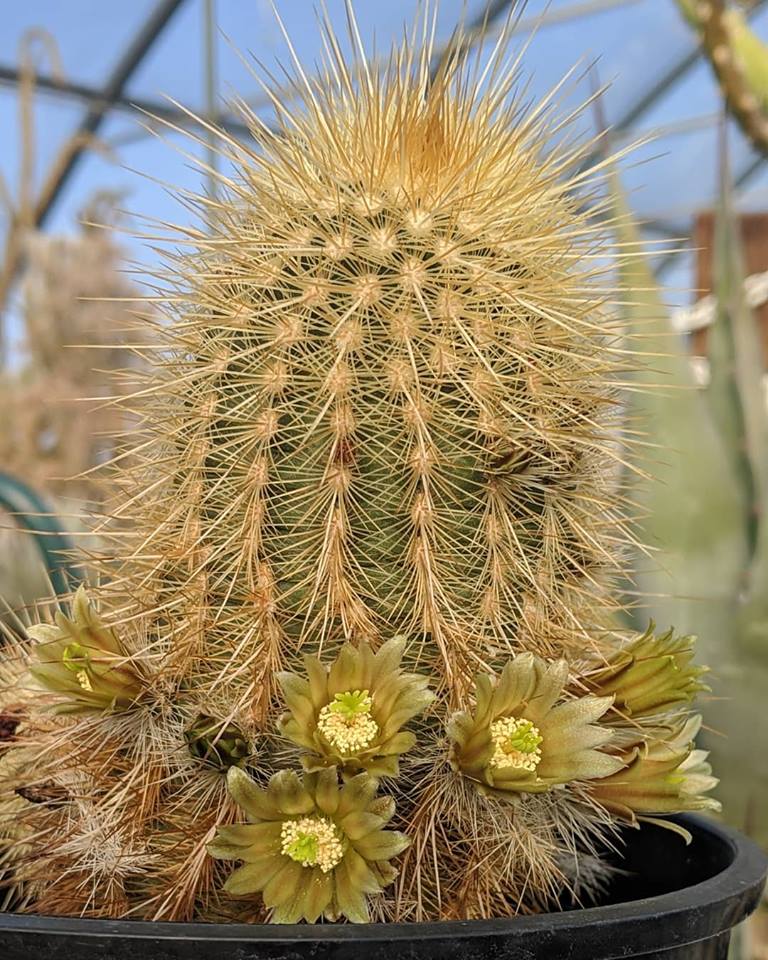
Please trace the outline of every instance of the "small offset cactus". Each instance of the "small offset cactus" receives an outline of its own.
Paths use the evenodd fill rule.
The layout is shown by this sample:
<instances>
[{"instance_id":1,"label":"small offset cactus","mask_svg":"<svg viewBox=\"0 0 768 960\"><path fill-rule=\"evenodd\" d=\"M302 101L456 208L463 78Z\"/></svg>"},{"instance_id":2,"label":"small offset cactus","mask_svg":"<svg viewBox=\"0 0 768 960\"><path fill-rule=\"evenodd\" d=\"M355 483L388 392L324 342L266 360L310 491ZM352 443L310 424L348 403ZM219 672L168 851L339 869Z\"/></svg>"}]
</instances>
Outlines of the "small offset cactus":
<instances>
[{"instance_id":1,"label":"small offset cactus","mask_svg":"<svg viewBox=\"0 0 768 960\"><path fill-rule=\"evenodd\" d=\"M428 16L421 34L394 51L384 74L373 73L352 30L353 64L344 63L336 37L326 32L327 63L315 82L295 71L304 106L291 111L277 103L277 133L245 110L260 151L221 139L238 175L225 179L188 254L173 256L165 323L155 326L154 366L134 403L143 403L144 430L130 467L120 470L119 531L97 595L75 597L73 617L30 631L32 672L46 687L26 722L19 786L52 782L70 802L24 806L16 870L41 912L262 921L474 918L556 908L563 894L587 897L598 871L567 868L597 854L617 824L714 803L701 797L713 784L692 744L691 700L701 685L686 638L623 635L611 586L626 541L614 454L620 383L628 352L607 302L600 264L610 251L564 173L575 156L551 148L549 114L508 105L513 88L502 37L482 78L451 48L434 77ZM51 692L65 719L44 712Z\"/></svg>"},{"instance_id":2,"label":"small offset cactus","mask_svg":"<svg viewBox=\"0 0 768 960\"><path fill-rule=\"evenodd\" d=\"M250 754L250 748L241 730L234 724L227 724L222 728L221 723L214 718L201 714L185 732L185 736L191 755L205 763L225 770L232 766L241 766Z\"/></svg>"}]
</instances>

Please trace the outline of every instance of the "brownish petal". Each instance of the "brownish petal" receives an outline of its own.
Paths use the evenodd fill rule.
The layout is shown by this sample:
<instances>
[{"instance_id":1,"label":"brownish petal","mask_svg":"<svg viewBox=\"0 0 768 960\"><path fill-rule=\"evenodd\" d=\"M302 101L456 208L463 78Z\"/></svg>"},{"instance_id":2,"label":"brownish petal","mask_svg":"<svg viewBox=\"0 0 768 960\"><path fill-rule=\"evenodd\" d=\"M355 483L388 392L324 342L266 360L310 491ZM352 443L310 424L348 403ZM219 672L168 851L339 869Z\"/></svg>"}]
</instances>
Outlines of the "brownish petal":
<instances>
[{"instance_id":1,"label":"brownish petal","mask_svg":"<svg viewBox=\"0 0 768 960\"><path fill-rule=\"evenodd\" d=\"M337 816L341 818L354 811L367 809L369 805L374 799L377 788L376 780L364 772L352 778L345 783L341 790Z\"/></svg>"},{"instance_id":2,"label":"brownish petal","mask_svg":"<svg viewBox=\"0 0 768 960\"><path fill-rule=\"evenodd\" d=\"M268 789L271 798L280 812L289 815L308 814L313 812L315 808L314 800L305 788L297 774L292 771L283 770L273 775L270 779Z\"/></svg>"},{"instance_id":3,"label":"brownish petal","mask_svg":"<svg viewBox=\"0 0 768 960\"><path fill-rule=\"evenodd\" d=\"M390 860L397 856L407 848L410 842L409 838L405 834L395 831L375 831L364 836L359 839L352 841L355 850L367 861Z\"/></svg>"},{"instance_id":4,"label":"brownish petal","mask_svg":"<svg viewBox=\"0 0 768 960\"><path fill-rule=\"evenodd\" d=\"M234 766L229 769L227 776L227 785L230 795L251 820L258 821L280 819L281 815L273 797L268 791L262 789L255 784L241 768Z\"/></svg>"}]
</instances>

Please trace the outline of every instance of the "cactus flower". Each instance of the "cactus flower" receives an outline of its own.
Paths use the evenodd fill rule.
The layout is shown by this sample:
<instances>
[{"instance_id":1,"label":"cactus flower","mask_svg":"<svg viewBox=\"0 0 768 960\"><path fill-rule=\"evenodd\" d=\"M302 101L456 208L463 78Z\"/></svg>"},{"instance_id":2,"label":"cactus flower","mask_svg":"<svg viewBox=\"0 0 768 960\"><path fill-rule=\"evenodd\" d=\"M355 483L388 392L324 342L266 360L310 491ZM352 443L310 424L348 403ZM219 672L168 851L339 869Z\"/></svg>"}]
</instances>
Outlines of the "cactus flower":
<instances>
[{"instance_id":1,"label":"cactus flower","mask_svg":"<svg viewBox=\"0 0 768 960\"><path fill-rule=\"evenodd\" d=\"M35 879L24 909L174 921L368 919L391 921L469 920L527 913L588 892L611 875L598 864L615 824L650 810L695 805L708 782L704 758L676 738L676 723L701 679L689 662L690 640L648 636L626 646L613 630L635 528L616 471L645 452L640 424L623 427L634 340L618 308L634 291L609 289L627 250L595 216L607 162L602 156L592 181L580 164L591 148L565 135L551 100L530 107L511 44L515 17L497 34L459 30L443 48L431 0L400 44L369 57L349 0L347 38L336 37L323 13L318 69L286 65L288 97L274 93L269 117L238 100L252 137L247 144L223 133L217 190L184 200L201 218L172 236L166 272L133 346L143 361L136 392L122 404L136 430L109 470L116 492L105 556L116 617L146 638L152 670L131 658L78 592L73 617L35 628L35 674L68 712L126 710L139 698L159 709L79 715L67 723L40 722L46 697L28 703L27 734L2 749L26 765L13 782L27 802L28 837L13 847L12 876ZM391 790L413 849L401 884L382 897L407 838L387 829L395 803L375 791L404 768ZM228 720L243 717L265 736L257 767L265 789L250 782L243 738ZM229 871L202 854L214 824L222 824L209 851L234 862L226 889L247 900L220 904L219 883ZM225 783L251 822L228 825L233 808L210 764L228 767ZM0 704L17 698L0 665ZM368 646L385 625L398 638Z\"/></svg>"},{"instance_id":2,"label":"cactus flower","mask_svg":"<svg viewBox=\"0 0 768 960\"><path fill-rule=\"evenodd\" d=\"M260 893L275 923L315 922L321 915L332 920L344 917L353 922L368 922L367 895L376 894L393 880L397 871L388 863L409 845L404 834L383 829L395 813L393 798L376 796L377 781L363 772L339 786L337 770L330 768L300 778L293 772L281 771L273 775L266 789L261 789L238 766L229 769L228 785L231 794L251 822L220 827L208 850L215 858L241 860L245 863L231 874L224 889L237 897Z\"/></svg>"},{"instance_id":3,"label":"cactus flower","mask_svg":"<svg viewBox=\"0 0 768 960\"><path fill-rule=\"evenodd\" d=\"M388 641L375 653L366 643L357 648L347 644L329 669L316 657L305 658L306 678L290 673L280 673L279 679L289 712L281 718L280 729L284 736L308 751L303 760L305 769L311 771L337 765L346 776L364 770L375 776L396 776L398 772L398 757L414 745L415 735L401 727L431 704L434 695L427 689L427 678L401 670L401 663L405 648L405 639L397 637Z\"/></svg>"},{"instance_id":4,"label":"cactus flower","mask_svg":"<svg viewBox=\"0 0 768 960\"><path fill-rule=\"evenodd\" d=\"M691 703L699 691L710 689L700 680L708 668L692 665L694 636L675 637L672 629L657 638L654 634L654 623L647 631L609 657L605 665L583 678L591 692L597 695L609 695L614 697L614 705L620 712L635 718L654 715L680 705Z\"/></svg>"},{"instance_id":5,"label":"cactus flower","mask_svg":"<svg viewBox=\"0 0 768 960\"><path fill-rule=\"evenodd\" d=\"M554 786L576 780L589 780L606 777L618 771L624 763L599 750L612 736L611 729L595 724L610 707L611 697L585 697L563 701L563 689L568 676L568 665L562 660L549 664L527 652L507 663L496 686L488 675L480 675L476 681L476 702L474 712L465 711L454 715L447 728L451 741L451 766L478 784L480 791L514 799L521 794L544 792Z\"/></svg>"},{"instance_id":6,"label":"cactus flower","mask_svg":"<svg viewBox=\"0 0 768 960\"><path fill-rule=\"evenodd\" d=\"M695 749L694 739L701 725L701 716L694 716L680 723L677 731L666 737L632 747L622 755L623 769L593 784L590 794L614 815L635 824L638 818L687 811L720 811L721 805L717 800L704 795L717 785L718 779L713 776L705 751Z\"/></svg>"},{"instance_id":7,"label":"cactus flower","mask_svg":"<svg viewBox=\"0 0 768 960\"><path fill-rule=\"evenodd\" d=\"M71 619L60 612L56 613L55 624L39 624L29 628L27 635L36 642L33 652L37 662L30 667L30 673L44 687L61 698L53 710L61 714L127 709L138 699L144 687L143 681L129 655L112 629L103 625L91 603L82 584L74 595Z\"/></svg>"}]
</instances>

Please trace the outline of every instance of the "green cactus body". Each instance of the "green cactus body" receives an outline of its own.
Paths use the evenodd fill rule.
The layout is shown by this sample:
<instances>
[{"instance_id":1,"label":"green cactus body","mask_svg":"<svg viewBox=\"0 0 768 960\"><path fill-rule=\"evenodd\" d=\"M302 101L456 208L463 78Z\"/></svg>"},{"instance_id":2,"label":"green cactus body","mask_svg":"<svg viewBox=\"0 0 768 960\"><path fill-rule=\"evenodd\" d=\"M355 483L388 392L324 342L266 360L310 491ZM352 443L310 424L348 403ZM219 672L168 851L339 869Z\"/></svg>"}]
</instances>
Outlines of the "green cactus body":
<instances>
[{"instance_id":1,"label":"green cactus body","mask_svg":"<svg viewBox=\"0 0 768 960\"><path fill-rule=\"evenodd\" d=\"M196 669L178 645L224 668L234 651L267 660L309 643L373 640L391 630L422 639L420 658L435 666L455 695L466 689L478 660L527 648L554 656L593 643L611 605L604 588L621 536L615 522L608 447L614 397L612 331L589 269L591 230L541 155L542 124L533 121L514 128L437 83L422 103L422 88L376 92L360 101L343 89L328 90L317 112L295 118L298 128L264 143L264 158L241 163L241 180L205 237L184 261L184 284L168 306L171 322L148 418L156 462L148 468L157 487L137 525L151 593L141 601L173 621L172 647L182 672Z\"/></svg>"}]
</instances>

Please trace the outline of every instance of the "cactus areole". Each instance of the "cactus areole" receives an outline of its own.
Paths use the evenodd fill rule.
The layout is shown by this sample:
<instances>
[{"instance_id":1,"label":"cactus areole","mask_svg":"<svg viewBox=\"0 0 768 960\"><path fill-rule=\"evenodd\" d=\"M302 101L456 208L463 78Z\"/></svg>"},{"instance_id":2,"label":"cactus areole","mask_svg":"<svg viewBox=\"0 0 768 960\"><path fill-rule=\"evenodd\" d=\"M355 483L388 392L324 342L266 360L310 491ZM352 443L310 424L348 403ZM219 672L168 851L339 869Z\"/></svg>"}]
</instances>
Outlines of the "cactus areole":
<instances>
[{"instance_id":1,"label":"cactus areole","mask_svg":"<svg viewBox=\"0 0 768 960\"><path fill-rule=\"evenodd\" d=\"M508 67L510 30L470 57L460 42L437 56L430 10L383 62L367 59L350 9L349 56L326 24L324 62L309 79L298 60L269 127L243 106L255 144L219 138L224 158L215 197L199 197L201 227L178 232L188 249L168 253L162 323L146 321L137 341L146 361L132 407L143 419L128 452L110 467L119 493L100 537L108 543L100 586L78 591L13 647L1 666L0 708L18 708L19 723L0 747L0 887L11 910L70 918L232 924L232 940L288 923L297 955L358 957L351 924L412 925L415 956L436 956L422 924L479 921L463 956L487 956L495 931L568 929L553 913L619 895L620 842L638 827L676 861L697 863L678 885L715 875L705 844L721 844L720 869L731 870L741 843L671 814L718 809L693 699L706 687L688 635L628 632L614 585L630 535L619 466L634 455L618 446L622 391L632 354L613 307L606 266L613 252L577 170L581 153L557 138L558 118L547 106L528 110L515 98L516 72ZM21 957L37 920L0 927L5 956ZM147 954L112 945L115 956L170 956L157 942ZM317 939L292 925L324 922ZM578 956L606 957L591 942ZM752 903L743 894L729 924ZM543 938L534 955L554 956ZM68 919L50 930L77 931Z\"/></svg>"}]
</instances>

